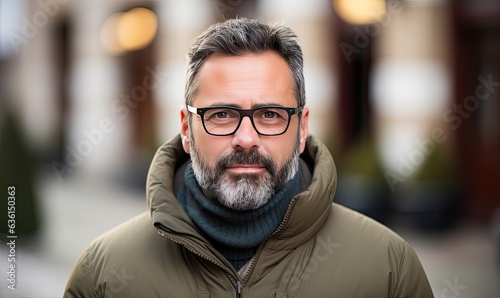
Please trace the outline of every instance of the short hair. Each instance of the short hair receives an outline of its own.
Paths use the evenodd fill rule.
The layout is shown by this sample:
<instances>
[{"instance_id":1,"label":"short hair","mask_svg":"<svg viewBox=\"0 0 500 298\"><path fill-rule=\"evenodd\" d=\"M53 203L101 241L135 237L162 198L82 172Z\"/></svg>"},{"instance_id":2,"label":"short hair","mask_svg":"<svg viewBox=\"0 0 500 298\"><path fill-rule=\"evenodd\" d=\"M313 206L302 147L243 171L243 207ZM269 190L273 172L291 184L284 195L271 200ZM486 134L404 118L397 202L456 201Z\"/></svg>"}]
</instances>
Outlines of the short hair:
<instances>
[{"instance_id":1,"label":"short hair","mask_svg":"<svg viewBox=\"0 0 500 298\"><path fill-rule=\"evenodd\" d=\"M196 39L189 49L188 54L188 64L186 77L185 96L186 104L192 104L197 91L198 83L196 79L199 70L204 62L210 55L217 54L235 56L239 56L247 54L256 54L263 53L267 51L273 51L279 54L287 63L291 71L294 82L293 91L299 107L305 107L305 86L303 72L303 60L302 51L298 43L296 34L289 28L279 23L266 24L258 20L252 19L240 18L238 19L230 19L223 22L215 24L210 27Z\"/></svg>"}]
</instances>

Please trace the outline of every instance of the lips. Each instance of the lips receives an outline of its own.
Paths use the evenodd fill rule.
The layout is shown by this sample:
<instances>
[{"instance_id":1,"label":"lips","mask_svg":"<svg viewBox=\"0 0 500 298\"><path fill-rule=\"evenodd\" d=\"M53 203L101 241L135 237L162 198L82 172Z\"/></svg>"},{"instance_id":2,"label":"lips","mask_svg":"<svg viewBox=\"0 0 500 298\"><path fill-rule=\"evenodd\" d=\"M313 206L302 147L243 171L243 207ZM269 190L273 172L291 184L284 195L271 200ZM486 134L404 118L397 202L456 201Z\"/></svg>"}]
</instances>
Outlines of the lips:
<instances>
[{"instance_id":1,"label":"lips","mask_svg":"<svg viewBox=\"0 0 500 298\"><path fill-rule=\"evenodd\" d=\"M218 169L220 173L226 172L234 174L259 174L266 170L272 177L276 171L276 165L270 156L261 154L260 154L255 150L248 153L241 151L236 151L226 155L220 156L216 163Z\"/></svg>"},{"instance_id":2,"label":"lips","mask_svg":"<svg viewBox=\"0 0 500 298\"><path fill-rule=\"evenodd\" d=\"M257 173L262 171L266 169L264 166L257 164L237 164L227 167L226 169L231 172L242 174L246 174Z\"/></svg>"}]
</instances>

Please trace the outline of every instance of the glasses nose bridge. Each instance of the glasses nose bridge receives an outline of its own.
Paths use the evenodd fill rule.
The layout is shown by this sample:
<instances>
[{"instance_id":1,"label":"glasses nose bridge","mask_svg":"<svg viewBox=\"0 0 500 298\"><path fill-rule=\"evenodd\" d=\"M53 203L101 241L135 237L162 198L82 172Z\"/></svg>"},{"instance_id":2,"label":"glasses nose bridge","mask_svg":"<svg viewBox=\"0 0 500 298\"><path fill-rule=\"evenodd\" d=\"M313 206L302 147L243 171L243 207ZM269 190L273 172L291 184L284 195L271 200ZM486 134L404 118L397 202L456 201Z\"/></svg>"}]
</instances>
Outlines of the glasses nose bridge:
<instances>
[{"instance_id":1,"label":"glasses nose bridge","mask_svg":"<svg viewBox=\"0 0 500 298\"><path fill-rule=\"evenodd\" d=\"M253 128L253 130L254 128L259 135L260 133L257 129L254 122L253 115L255 111L255 109L251 109L245 110L239 109L241 110L238 110L240 117L237 128L236 128L235 132L240 128L241 124L243 121L244 116L248 117Z\"/></svg>"},{"instance_id":2,"label":"glasses nose bridge","mask_svg":"<svg viewBox=\"0 0 500 298\"><path fill-rule=\"evenodd\" d=\"M248 116L252 121L253 119L253 114L255 110L253 109L249 109L251 110L239 110L241 119L243 119L243 117Z\"/></svg>"},{"instance_id":3,"label":"glasses nose bridge","mask_svg":"<svg viewBox=\"0 0 500 298\"><path fill-rule=\"evenodd\" d=\"M240 115L240 123L242 122L244 117L247 116L250 120L252 124L253 125L254 125L253 118L253 113L256 111L253 109L249 109L251 110L240 110L238 111Z\"/></svg>"}]
</instances>

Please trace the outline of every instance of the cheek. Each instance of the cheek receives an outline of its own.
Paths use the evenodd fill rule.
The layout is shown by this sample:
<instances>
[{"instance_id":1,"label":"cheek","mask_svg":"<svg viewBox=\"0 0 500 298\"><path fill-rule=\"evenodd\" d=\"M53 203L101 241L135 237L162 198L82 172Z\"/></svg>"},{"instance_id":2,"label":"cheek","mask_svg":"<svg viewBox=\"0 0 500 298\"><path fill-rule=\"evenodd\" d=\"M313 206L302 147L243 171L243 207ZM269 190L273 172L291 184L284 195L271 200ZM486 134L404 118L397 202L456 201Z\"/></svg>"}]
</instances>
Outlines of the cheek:
<instances>
[{"instance_id":1,"label":"cheek","mask_svg":"<svg viewBox=\"0 0 500 298\"><path fill-rule=\"evenodd\" d=\"M276 162L279 168L284 167L284 163L288 161L292 156L294 152L295 146L297 140L296 135L296 132L294 132L295 135L291 136L283 136L283 138L277 137L273 138L277 138L268 143L266 147L267 151Z\"/></svg>"},{"instance_id":2,"label":"cheek","mask_svg":"<svg viewBox=\"0 0 500 298\"><path fill-rule=\"evenodd\" d=\"M210 165L210 166L214 166L217 159L227 151L231 149L230 142L226 145L227 141L224 140L224 137L218 137L210 136L204 132L197 134L196 133L193 135L194 139L194 144L199 154L199 158Z\"/></svg>"}]
</instances>

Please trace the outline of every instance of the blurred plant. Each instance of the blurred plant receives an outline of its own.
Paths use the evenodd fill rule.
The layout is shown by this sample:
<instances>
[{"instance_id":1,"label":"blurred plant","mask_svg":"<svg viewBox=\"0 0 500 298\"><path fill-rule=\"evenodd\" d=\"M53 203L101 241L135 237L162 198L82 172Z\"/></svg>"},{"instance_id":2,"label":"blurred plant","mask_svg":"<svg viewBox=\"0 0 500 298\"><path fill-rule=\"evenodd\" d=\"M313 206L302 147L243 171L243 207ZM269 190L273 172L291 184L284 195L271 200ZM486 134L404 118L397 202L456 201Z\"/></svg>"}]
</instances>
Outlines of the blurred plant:
<instances>
[{"instance_id":1,"label":"blurred plant","mask_svg":"<svg viewBox=\"0 0 500 298\"><path fill-rule=\"evenodd\" d=\"M4 236L8 235L7 218L7 189L12 186L15 187L15 235L30 233L37 229L38 225L38 218L36 210L36 195L34 189L34 179L36 167L34 158L26 143L20 126L12 111L4 104L3 114L0 123L0 191L4 194L1 196L0 219L0 235Z\"/></svg>"},{"instance_id":2,"label":"blurred plant","mask_svg":"<svg viewBox=\"0 0 500 298\"><path fill-rule=\"evenodd\" d=\"M392 205L395 210L402 213L420 228L428 230L439 230L447 228L453 225L458 217L460 204L459 190L457 184L455 160L452 149L449 142L441 144L436 144L435 148L426 158L420 169L416 172L414 176L399 184L393 194Z\"/></svg>"},{"instance_id":3,"label":"blurred plant","mask_svg":"<svg viewBox=\"0 0 500 298\"><path fill-rule=\"evenodd\" d=\"M335 200L337 202L371 217L381 222L385 222L390 206L390 191L384 177L383 170L378 153L375 142L370 136L364 136L339 162L339 178L337 194Z\"/></svg>"}]
</instances>

